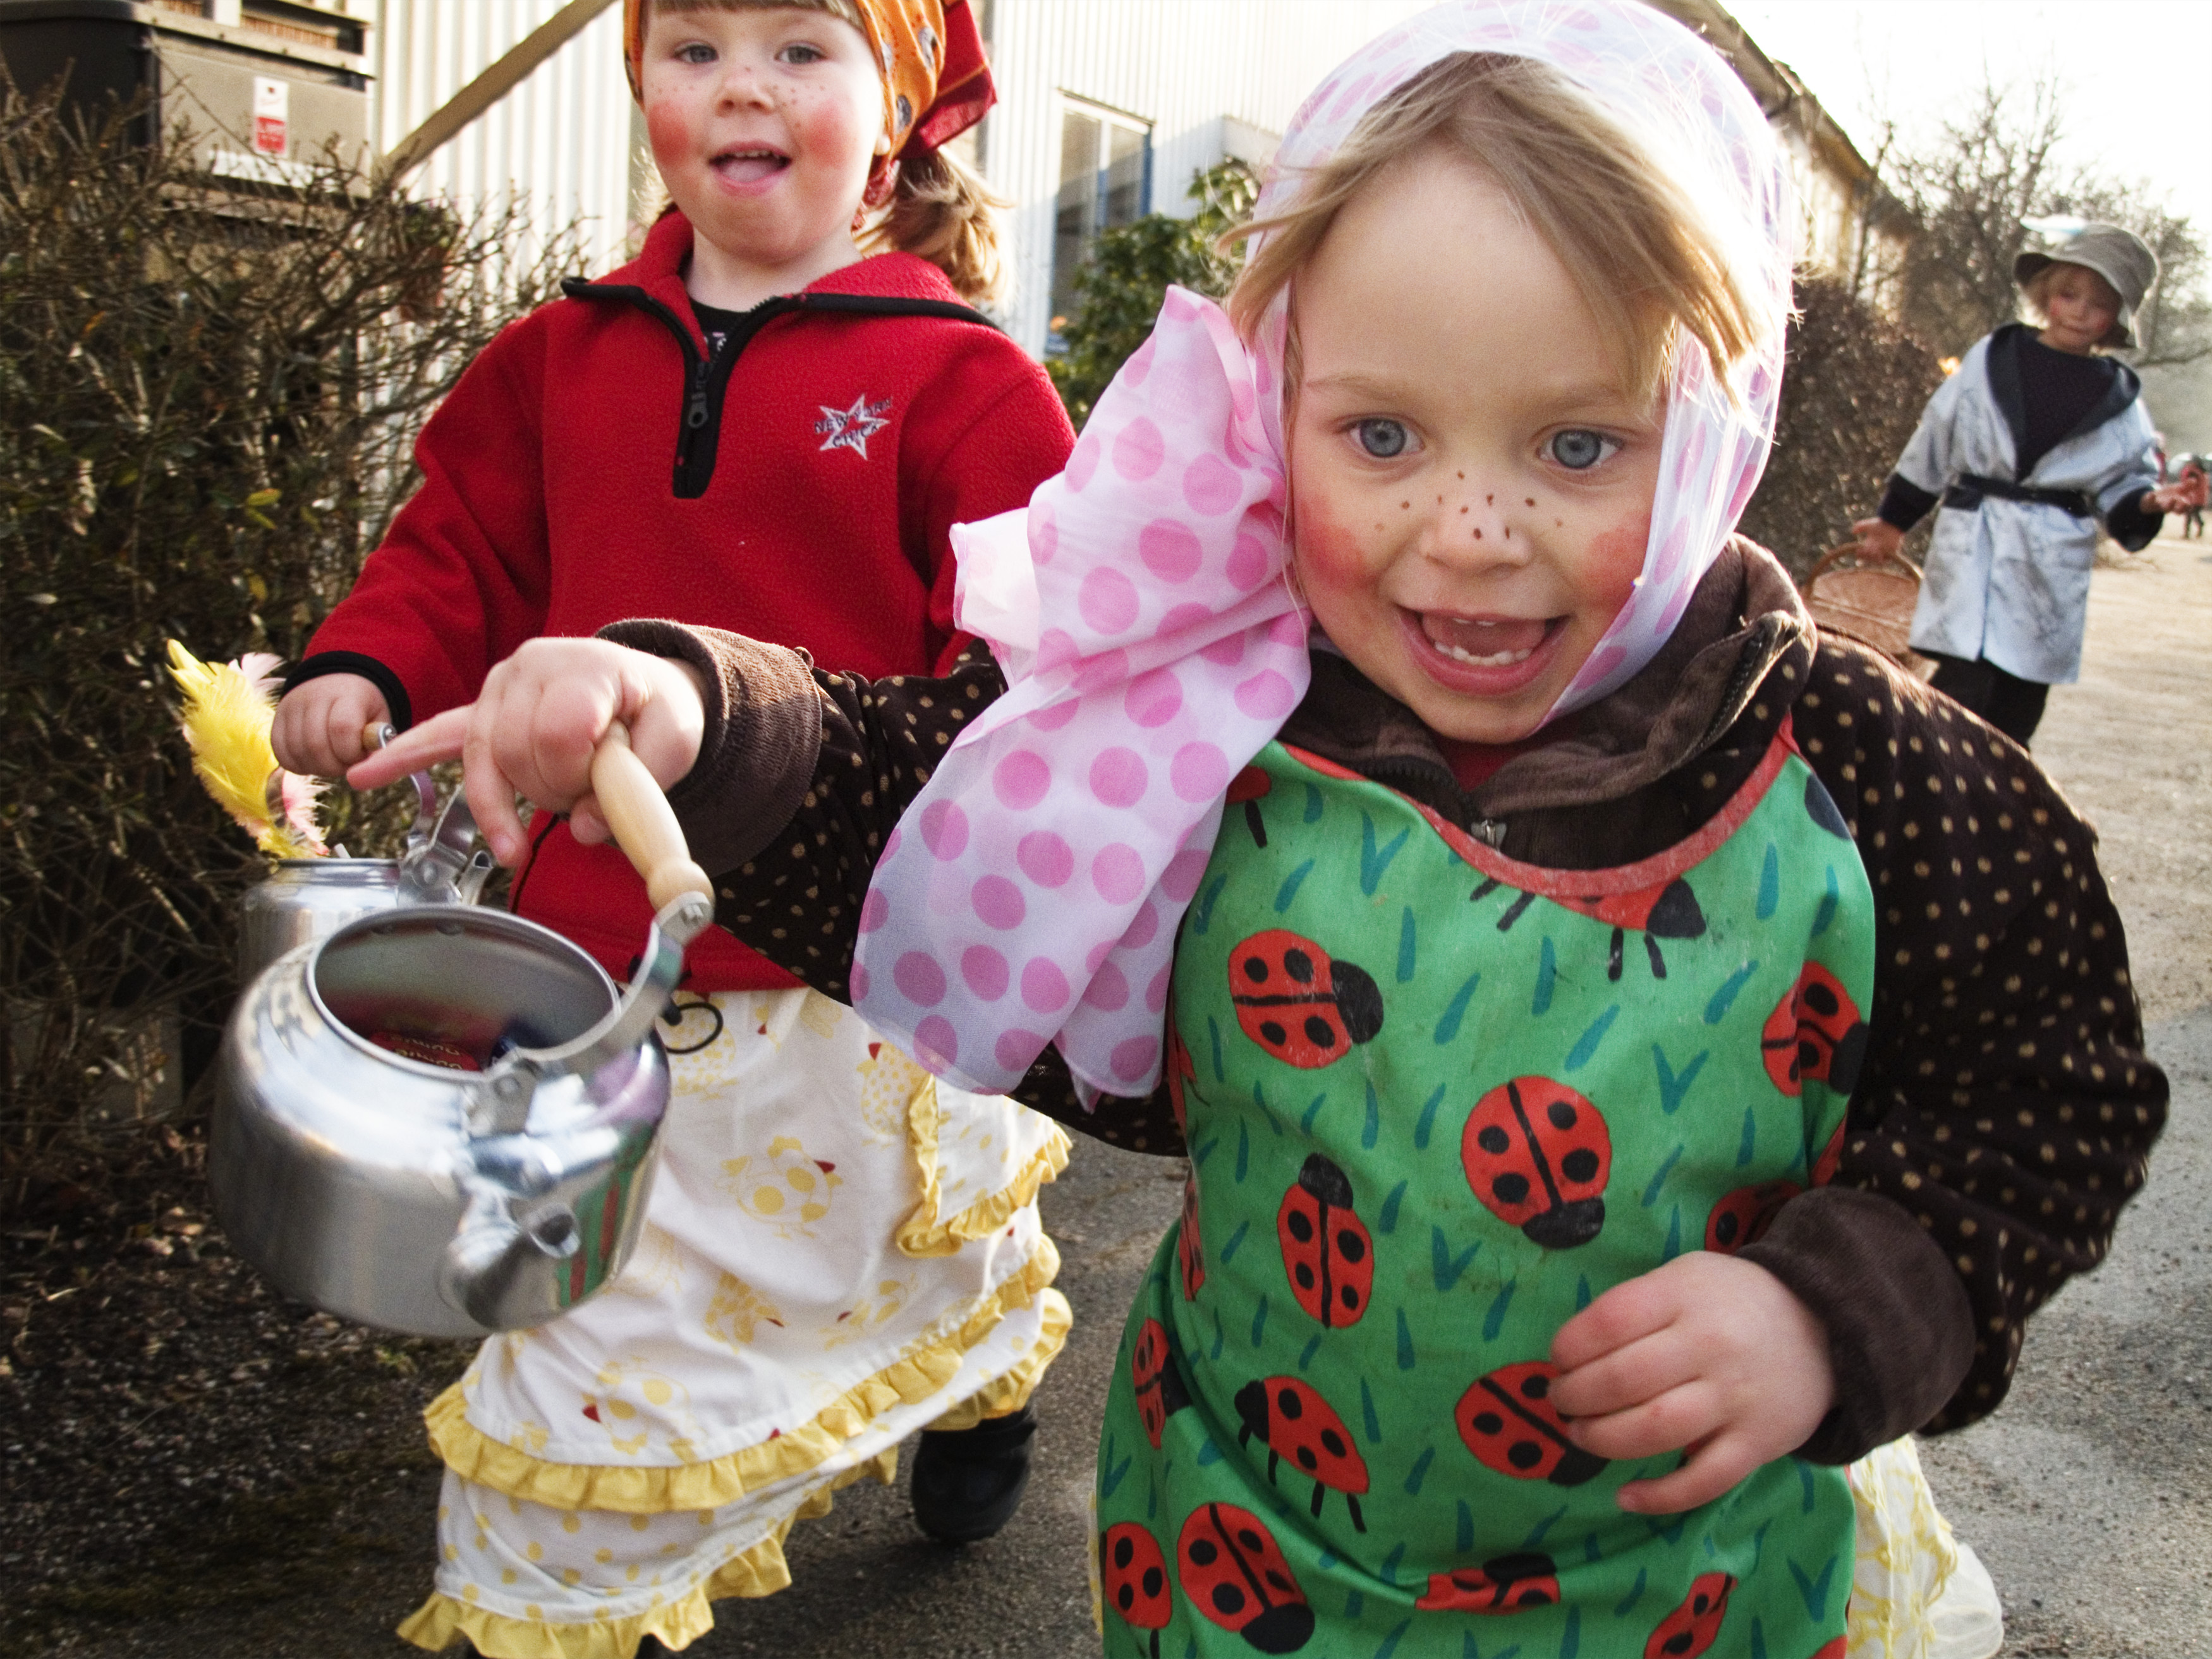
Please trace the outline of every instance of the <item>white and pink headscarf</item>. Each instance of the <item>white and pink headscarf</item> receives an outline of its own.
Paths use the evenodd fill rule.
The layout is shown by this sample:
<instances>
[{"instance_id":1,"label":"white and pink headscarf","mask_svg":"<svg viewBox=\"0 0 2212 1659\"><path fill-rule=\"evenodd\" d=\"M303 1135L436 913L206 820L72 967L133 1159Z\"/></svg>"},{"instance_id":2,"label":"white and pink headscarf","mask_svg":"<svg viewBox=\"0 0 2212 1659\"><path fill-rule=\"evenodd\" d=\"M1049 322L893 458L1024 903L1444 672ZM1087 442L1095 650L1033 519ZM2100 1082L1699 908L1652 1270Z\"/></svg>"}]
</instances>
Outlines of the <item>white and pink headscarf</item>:
<instances>
[{"instance_id":1,"label":"white and pink headscarf","mask_svg":"<svg viewBox=\"0 0 2212 1659\"><path fill-rule=\"evenodd\" d=\"M1091 1093L1144 1094L1158 1083L1175 935L1209 859L1230 780L1278 731L1309 685L1308 616L1291 588L1282 389L1288 295L1279 295L1249 347L1212 301L1171 289L1152 334L1100 398L1064 473L1039 487L1027 510L957 529L960 624L989 641L1010 681L1007 692L962 733L888 842L864 908L852 988L858 1011L936 1073L980 1092L1010 1089L1048 1042L1057 1042L1079 1085ZM1756 102L1723 61L1686 30L1635 0L1455 0L1381 36L1332 73L1294 116L1256 208L1261 218L1284 211L1371 108L1433 63L1468 52L1534 58L1556 67L1638 137L1695 199L1741 283L1773 326L1723 387L1695 342L1684 343L1669 390L1661 470L1644 571L1631 598L1552 712L1553 718L1612 692L1651 660L1751 497L1771 443L1790 288L1789 192L1779 152Z\"/></svg>"}]
</instances>

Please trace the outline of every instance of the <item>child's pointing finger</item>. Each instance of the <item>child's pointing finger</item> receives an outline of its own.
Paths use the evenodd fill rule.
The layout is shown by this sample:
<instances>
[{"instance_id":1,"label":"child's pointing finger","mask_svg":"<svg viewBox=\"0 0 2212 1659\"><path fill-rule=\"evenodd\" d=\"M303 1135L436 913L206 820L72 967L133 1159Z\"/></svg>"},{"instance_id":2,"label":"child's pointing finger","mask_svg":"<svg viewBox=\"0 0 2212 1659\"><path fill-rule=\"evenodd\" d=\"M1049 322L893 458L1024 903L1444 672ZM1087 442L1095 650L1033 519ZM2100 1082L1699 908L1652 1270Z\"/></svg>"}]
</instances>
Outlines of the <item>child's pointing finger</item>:
<instances>
[{"instance_id":1,"label":"child's pointing finger","mask_svg":"<svg viewBox=\"0 0 2212 1659\"><path fill-rule=\"evenodd\" d=\"M405 732L347 770L347 782L356 790L380 787L435 764L460 757L474 705L466 705L447 711Z\"/></svg>"}]
</instances>

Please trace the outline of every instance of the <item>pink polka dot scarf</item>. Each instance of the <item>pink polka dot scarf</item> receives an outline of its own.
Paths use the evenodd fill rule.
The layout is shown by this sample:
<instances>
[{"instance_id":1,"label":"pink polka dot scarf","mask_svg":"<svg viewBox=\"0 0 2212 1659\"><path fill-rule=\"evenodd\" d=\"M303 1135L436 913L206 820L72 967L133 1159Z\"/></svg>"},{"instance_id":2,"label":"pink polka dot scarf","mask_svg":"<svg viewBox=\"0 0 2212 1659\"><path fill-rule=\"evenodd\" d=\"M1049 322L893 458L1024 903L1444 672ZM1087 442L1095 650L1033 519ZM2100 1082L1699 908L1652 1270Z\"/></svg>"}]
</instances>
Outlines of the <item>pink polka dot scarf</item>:
<instances>
[{"instance_id":1,"label":"pink polka dot scarf","mask_svg":"<svg viewBox=\"0 0 2212 1659\"><path fill-rule=\"evenodd\" d=\"M1279 297L1249 349L1215 304L1175 289L1150 338L1102 396L1064 473L1039 487L1027 510L957 529L960 624L991 641L1010 689L962 733L886 845L863 911L852 990L859 1012L943 1077L981 1092L1012 1088L1048 1042L1057 1042L1079 1085L1091 1093L1143 1094L1157 1085L1175 935L1210 856L1229 781L1276 732L1309 685L1308 617L1290 586L1281 397L1287 296ZM1534 57L1555 65L1638 133L1696 198L1757 301L1771 307L1771 337L1735 371L1731 400L1694 343L1683 350L1670 388L1659 485L1644 572L1632 597L1553 712L1555 717L1614 690L1648 662L1670 633L1757 484L1772 428L1789 280L1788 193L1778 149L1754 100L1722 60L1679 26L1633 0L1462 0L1438 6L1373 41L1330 75L1293 118L1258 205L1262 218L1294 202L1304 173L1334 155L1367 111L1431 63L1468 51Z\"/></svg>"}]
</instances>

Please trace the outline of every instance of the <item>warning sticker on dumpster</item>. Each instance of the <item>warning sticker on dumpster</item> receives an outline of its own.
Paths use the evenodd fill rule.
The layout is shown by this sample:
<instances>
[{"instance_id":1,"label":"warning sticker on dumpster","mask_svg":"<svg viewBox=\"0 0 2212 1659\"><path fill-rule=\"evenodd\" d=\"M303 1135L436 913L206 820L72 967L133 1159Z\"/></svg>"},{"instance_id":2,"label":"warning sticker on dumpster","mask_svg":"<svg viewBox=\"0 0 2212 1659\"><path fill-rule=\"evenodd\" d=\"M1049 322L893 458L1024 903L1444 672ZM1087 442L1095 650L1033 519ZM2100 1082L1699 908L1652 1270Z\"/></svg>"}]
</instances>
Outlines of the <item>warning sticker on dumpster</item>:
<instances>
[{"instance_id":1,"label":"warning sticker on dumpster","mask_svg":"<svg viewBox=\"0 0 2212 1659\"><path fill-rule=\"evenodd\" d=\"M281 157L286 151L288 143L289 102L289 82L279 79L255 77L252 142L257 153Z\"/></svg>"}]
</instances>

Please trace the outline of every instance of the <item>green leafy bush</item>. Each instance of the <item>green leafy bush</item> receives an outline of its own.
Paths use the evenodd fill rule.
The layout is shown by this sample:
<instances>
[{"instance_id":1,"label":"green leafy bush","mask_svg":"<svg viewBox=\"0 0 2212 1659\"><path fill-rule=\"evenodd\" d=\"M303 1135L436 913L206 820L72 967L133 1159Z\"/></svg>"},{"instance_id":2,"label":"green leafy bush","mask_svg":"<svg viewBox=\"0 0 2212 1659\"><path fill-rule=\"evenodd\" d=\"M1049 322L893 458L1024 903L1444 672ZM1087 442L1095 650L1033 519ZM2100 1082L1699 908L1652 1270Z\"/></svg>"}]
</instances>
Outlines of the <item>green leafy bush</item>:
<instances>
[{"instance_id":1,"label":"green leafy bush","mask_svg":"<svg viewBox=\"0 0 2212 1659\"><path fill-rule=\"evenodd\" d=\"M167 636L211 659L258 649L295 657L413 483L412 436L472 355L507 318L546 294L556 256L520 273L507 264L521 228L512 214L469 217L327 159L301 188L239 192L192 173L186 143L133 146L131 107L88 123L9 89L0 94L0 1208L18 1200L42 1161L77 1148L119 1090L143 1101L152 1064L144 1015L161 1008L203 1058L228 997L239 895L260 872L257 856L193 779L160 665ZM363 848L342 794L336 831Z\"/></svg>"},{"instance_id":2,"label":"green leafy bush","mask_svg":"<svg viewBox=\"0 0 2212 1659\"><path fill-rule=\"evenodd\" d=\"M1241 252L1221 252L1215 245L1221 234L1247 215L1259 191L1256 177L1243 162L1231 160L1195 173L1187 196L1199 206L1187 220L1156 212L1098 234L1090 260L1076 277L1077 307L1060 331L1066 350L1046 364L1073 424L1079 429L1112 377L1149 336L1168 287L1173 283L1215 298L1226 294L1241 264Z\"/></svg>"}]
</instances>

